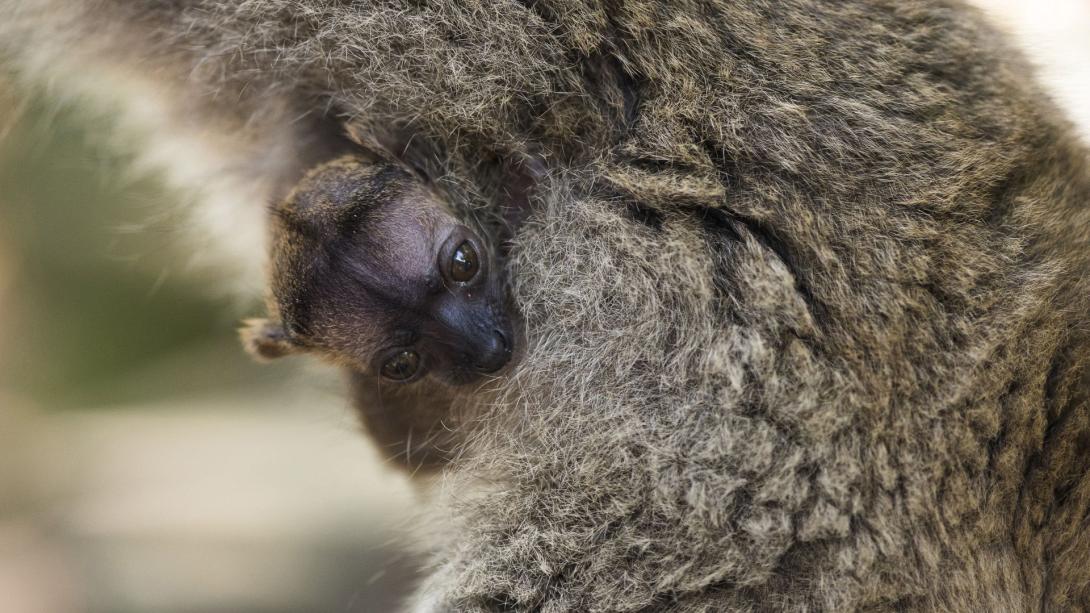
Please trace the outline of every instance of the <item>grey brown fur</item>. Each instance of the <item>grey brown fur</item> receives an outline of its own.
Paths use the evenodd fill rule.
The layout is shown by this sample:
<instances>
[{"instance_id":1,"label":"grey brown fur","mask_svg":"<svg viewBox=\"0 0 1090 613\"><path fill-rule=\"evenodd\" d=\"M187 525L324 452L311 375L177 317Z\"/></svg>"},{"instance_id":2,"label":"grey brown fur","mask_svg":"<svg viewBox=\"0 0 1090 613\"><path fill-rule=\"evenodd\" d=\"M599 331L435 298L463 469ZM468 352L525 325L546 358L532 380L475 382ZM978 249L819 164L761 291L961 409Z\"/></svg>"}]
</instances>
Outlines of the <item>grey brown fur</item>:
<instances>
[{"instance_id":1,"label":"grey brown fur","mask_svg":"<svg viewBox=\"0 0 1090 613\"><path fill-rule=\"evenodd\" d=\"M1090 608L1090 508L1086 273L1090 182L1086 154L1016 55L970 8L944 0L526 2L225 0L149 1L1 0L0 37L33 73L68 69L90 48L98 61L174 84L179 117L214 118L254 143L317 130L329 118L394 131L407 160L427 170L465 214L485 227L502 217L505 171L531 155L545 165L531 192L534 211L515 236L509 271L529 338L526 356L502 386L503 400L484 407L460 432L462 454L450 468L446 500L455 524L435 546L435 571L417 597L420 611L1070 611ZM269 186L288 183L323 147L312 138L247 171Z\"/></svg>"}]
</instances>

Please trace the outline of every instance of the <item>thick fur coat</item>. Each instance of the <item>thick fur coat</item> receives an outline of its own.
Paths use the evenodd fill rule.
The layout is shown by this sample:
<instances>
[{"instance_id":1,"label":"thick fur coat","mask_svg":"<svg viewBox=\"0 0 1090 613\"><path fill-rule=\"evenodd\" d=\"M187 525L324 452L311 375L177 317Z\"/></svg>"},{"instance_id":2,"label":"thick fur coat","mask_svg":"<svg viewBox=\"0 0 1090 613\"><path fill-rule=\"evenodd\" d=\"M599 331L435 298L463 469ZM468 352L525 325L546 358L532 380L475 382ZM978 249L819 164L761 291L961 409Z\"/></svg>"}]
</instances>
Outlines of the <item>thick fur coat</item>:
<instances>
[{"instance_id":1,"label":"thick fur coat","mask_svg":"<svg viewBox=\"0 0 1090 613\"><path fill-rule=\"evenodd\" d=\"M275 196L329 145L341 120L377 134L396 132L408 162L424 168L466 217L489 229L502 218L506 170L537 159L530 214L514 237L508 275L525 322L526 348L518 368L494 384L500 400L470 409L438 506L454 520L433 542L435 569L416 599L420 611L1066 611L1090 609L1090 408L1087 397L1090 166L1084 151L1015 53L971 9L949 0L470 1L208 0L0 0L0 42L26 77L101 89L101 83L72 76L106 66L169 92L158 116L164 128L150 143L180 133L214 131L224 163L208 172Z\"/></svg>"}]
</instances>

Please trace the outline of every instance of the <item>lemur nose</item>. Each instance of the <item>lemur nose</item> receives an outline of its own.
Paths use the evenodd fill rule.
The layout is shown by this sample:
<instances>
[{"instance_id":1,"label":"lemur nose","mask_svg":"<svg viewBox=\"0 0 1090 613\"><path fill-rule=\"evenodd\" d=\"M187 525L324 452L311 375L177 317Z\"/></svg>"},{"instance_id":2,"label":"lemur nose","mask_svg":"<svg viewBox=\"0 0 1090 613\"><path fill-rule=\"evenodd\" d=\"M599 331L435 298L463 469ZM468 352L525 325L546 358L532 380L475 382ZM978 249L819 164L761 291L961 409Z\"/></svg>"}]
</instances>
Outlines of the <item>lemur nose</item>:
<instances>
[{"instance_id":1,"label":"lemur nose","mask_svg":"<svg viewBox=\"0 0 1090 613\"><path fill-rule=\"evenodd\" d=\"M500 330L493 330L492 334L482 347L474 365L476 370L483 373L492 373L498 371L510 360L512 353L511 343L504 332Z\"/></svg>"}]
</instances>

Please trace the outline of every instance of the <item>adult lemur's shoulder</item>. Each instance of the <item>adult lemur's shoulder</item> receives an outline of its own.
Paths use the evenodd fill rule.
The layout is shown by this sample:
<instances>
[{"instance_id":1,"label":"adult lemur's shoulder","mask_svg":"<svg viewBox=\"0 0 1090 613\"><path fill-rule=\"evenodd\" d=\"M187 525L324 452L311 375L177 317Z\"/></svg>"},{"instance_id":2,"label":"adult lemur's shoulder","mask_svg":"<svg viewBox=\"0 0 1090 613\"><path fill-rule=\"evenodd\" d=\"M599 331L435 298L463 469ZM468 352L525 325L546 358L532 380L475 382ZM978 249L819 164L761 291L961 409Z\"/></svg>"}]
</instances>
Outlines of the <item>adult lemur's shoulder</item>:
<instances>
[{"instance_id":1,"label":"adult lemur's shoulder","mask_svg":"<svg viewBox=\"0 0 1090 613\"><path fill-rule=\"evenodd\" d=\"M437 571L421 590L420 608L473 611L828 610L1069 610L1089 601L1090 533L1081 528L1088 509L1086 367L1087 155L1014 53L970 9L952 0L525 2L224 0L148 1L0 0L0 41L25 77L97 90L108 71L155 87L165 100L145 121L153 149L193 134L229 163L208 164L208 197L240 185L269 197L338 147L340 122L391 143L479 228L498 226L512 173L529 156L543 165L532 177L533 211L513 241L509 272L529 336L526 356L501 386L506 398L483 417L452 472L451 514L459 528L436 550ZM186 182L188 159L159 155ZM467 495L480 476L492 486L478 497Z\"/></svg>"}]
</instances>

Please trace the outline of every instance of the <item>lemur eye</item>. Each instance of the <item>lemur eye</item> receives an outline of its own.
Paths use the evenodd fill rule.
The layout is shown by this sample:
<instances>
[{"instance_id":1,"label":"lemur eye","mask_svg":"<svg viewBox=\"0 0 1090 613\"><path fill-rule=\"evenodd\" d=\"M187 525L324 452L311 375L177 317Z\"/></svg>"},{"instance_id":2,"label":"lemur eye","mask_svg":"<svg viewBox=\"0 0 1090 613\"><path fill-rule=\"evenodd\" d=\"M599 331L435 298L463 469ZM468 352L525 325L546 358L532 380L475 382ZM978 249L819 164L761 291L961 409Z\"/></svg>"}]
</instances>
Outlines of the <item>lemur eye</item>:
<instances>
[{"instance_id":1,"label":"lemur eye","mask_svg":"<svg viewBox=\"0 0 1090 613\"><path fill-rule=\"evenodd\" d=\"M477 252L469 241L464 241L454 251L451 258L450 275L453 280L460 283L465 283L473 279L479 271L479 260Z\"/></svg>"},{"instance_id":2,"label":"lemur eye","mask_svg":"<svg viewBox=\"0 0 1090 613\"><path fill-rule=\"evenodd\" d=\"M416 351L406 350L400 352L384 363L381 369L382 376L395 381L402 381L411 378L419 368L420 358Z\"/></svg>"}]
</instances>

